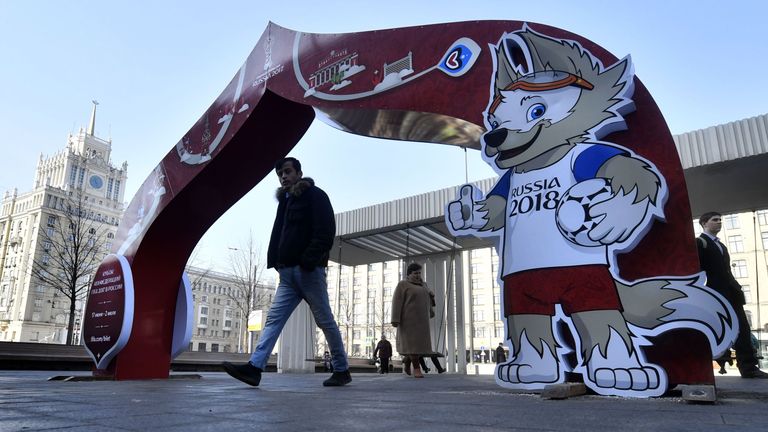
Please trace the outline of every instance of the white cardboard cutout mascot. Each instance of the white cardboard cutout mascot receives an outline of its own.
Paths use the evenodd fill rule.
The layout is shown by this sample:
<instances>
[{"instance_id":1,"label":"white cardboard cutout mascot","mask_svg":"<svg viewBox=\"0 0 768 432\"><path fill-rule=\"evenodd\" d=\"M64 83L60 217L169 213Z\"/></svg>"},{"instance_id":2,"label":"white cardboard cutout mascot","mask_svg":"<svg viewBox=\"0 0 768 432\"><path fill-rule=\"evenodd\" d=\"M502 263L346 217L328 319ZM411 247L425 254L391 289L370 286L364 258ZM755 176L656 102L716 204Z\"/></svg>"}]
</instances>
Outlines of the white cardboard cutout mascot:
<instances>
[{"instance_id":1,"label":"white cardboard cutout mascot","mask_svg":"<svg viewBox=\"0 0 768 432\"><path fill-rule=\"evenodd\" d=\"M484 195L472 185L463 185L456 200L446 206L446 223L455 236L495 237L502 264L499 273L511 360L496 366L496 383L513 389L543 389L546 385L564 382L568 369L563 336L556 331L558 320L566 323L575 343L577 363L572 371L581 373L587 386L599 394L640 397L659 396L668 389L666 370L646 360L641 347L648 344L646 338L674 328L695 328L706 335L715 356L725 351L736 337L733 310L721 296L704 286L701 274L685 278L664 276L630 282L620 280L615 255L631 251L657 219L662 224L667 194L666 182L653 163L620 146L599 140L612 132L626 128L623 116L635 111L632 99L634 73L629 56L607 67L577 43L536 33L525 26L522 30L503 35L497 45L491 46L495 68L485 118L486 132L481 139L483 158L500 174L497 184Z\"/></svg>"}]
</instances>

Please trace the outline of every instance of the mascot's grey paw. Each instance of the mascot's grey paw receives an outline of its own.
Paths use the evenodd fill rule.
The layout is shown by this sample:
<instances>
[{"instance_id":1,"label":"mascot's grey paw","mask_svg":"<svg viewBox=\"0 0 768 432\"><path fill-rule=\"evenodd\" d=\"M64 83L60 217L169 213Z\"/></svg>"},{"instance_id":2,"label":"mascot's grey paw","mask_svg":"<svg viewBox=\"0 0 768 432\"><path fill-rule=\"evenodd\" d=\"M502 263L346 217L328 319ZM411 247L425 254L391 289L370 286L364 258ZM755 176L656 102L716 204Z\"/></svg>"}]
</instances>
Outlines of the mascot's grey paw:
<instances>
[{"instance_id":1,"label":"mascot's grey paw","mask_svg":"<svg viewBox=\"0 0 768 432\"><path fill-rule=\"evenodd\" d=\"M541 384L541 388L546 385L558 382L562 380L559 367L559 362L555 357L550 347L546 345L541 346L542 351L540 354L530 343L524 333L521 339L521 345L520 349L512 361L497 365L496 370L496 375L498 383L523 384ZM535 388L530 385L525 388Z\"/></svg>"},{"instance_id":2,"label":"mascot's grey paw","mask_svg":"<svg viewBox=\"0 0 768 432\"><path fill-rule=\"evenodd\" d=\"M651 367L637 367L639 368L617 369L602 368L595 370L594 374L595 378L595 385L602 388L609 388L613 389L641 391L655 389L659 387L659 374L657 370Z\"/></svg>"},{"instance_id":3,"label":"mascot's grey paw","mask_svg":"<svg viewBox=\"0 0 768 432\"><path fill-rule=\"evenodd\" d=\"M608 345L603 353L596 345L592 350L584 372L584 380L586 385L599 394L623 396L658 396L666 392L667 378L662 369L646 362L638 356L638 347L630 347L624 344L623 339L612 329Z\"/></svg>"},{"instance_id":4,"label":"mascot's grey paw","mask_svg":"<svg viewBox=\"0 0 768 432\"><path fill-rule=\"evenodd\" d=\"M497 365L496 374L500 381L515 384L531 384L536 383L551 384L559 381L559 372L557 368L553 370L545 370L538 364L520 364L509 363Z\"/></svg>"}]
</instances>

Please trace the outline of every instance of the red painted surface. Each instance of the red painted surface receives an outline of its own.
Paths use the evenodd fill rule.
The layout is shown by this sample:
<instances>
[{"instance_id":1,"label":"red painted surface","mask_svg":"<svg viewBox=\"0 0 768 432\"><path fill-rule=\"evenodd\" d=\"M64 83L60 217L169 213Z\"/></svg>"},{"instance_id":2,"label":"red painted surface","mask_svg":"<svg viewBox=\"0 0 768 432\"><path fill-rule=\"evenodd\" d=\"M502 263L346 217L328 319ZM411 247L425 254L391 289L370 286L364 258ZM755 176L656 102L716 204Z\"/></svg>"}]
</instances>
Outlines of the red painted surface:
<instances>
[{"instance_id":1,"label":"red painted surface","mask_svg":"<svg viewBox=\"0 0 768 432\"><path fill-rule=\"evenodd\" d=\"M504 33L519 30L524 23L511 21L475 21L346 34L302 34L298 43L300 76L308 82L312 73L344 57L356 54L356 64L367 66L345 87L331 92L329 82L316 90L337 96L366 92L382 79L383 66L412 53L413 76L434 66L453 42L462 37L470 38L482 48L475 65L464 76L452 77L436 68L408 83L371 96L342 101L328 101L306 94L298 84L292 55L296 32L271 24L245 62L243 77L238 74L182 139L180 147L191 154L209 154L210 161L193 165L183 163L175 146L158 165L166 191L155 214L151 215L146 230L124 254L131 263L135 280L136 310L131 340L110 367L117 379L162 378L168 375L175 298L184 265L197 242L213 222L272 170L273 161L287 154L303 135L314 117L313 109L383 113L394 110L441 114L483 127L482 114L487 104L493 67L488 44L495 44ZM605 140L624 146L655 163L667 181L669 193L664 224L658 222L632 253L619 257L622 278L629 280L658 275L688 275L698 272L691 225L691 216L682 170L670 133L656 104L639 79L635 78L635 112L625 116L629 130L608 135ZM714 383L706 340L696 332L680 330L660 336L655 347L648 349L648 358L668 370L670 383ZM127 239L140 214L139 209L152 201L146 194L158 185L157 179L148 179L133 199L120 226L116 245ZM606 64L614 63L617 58L592 42L567 31L533 23L531 29L551 36L575 40ZM225 124L226 131L213 152L210 147ZM243 82L239 96L235 97L239 81ZM219 121L231 113L231 123ZM468 145L479 149L477 141Z\"/></svg>"}]
</instances>

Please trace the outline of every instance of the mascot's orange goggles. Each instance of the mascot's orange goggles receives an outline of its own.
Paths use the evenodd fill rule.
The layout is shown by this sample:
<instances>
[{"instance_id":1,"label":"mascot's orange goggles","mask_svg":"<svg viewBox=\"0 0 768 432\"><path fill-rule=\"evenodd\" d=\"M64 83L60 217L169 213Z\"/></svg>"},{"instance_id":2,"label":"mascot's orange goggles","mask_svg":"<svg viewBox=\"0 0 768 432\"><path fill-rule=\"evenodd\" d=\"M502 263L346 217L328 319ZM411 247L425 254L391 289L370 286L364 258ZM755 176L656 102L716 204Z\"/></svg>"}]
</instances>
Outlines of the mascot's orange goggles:
<instances>
[{"instance_id":1,"label":"mascot's orange goggles","mask_svg":"<svg viewBox=\"0 0 768 432\"><path fill-rule=\"evenodd\" d=\"M554 90L572 85L588 90L592 90L595 86L583 78L567 72L557 71L548 71L524 76L505 87L502 91L508 91L521 90L535 92ZM502 102L502 97L500 92L494 99L489 109L489 113L493 113Z\"/></svg>"}]
</instances>

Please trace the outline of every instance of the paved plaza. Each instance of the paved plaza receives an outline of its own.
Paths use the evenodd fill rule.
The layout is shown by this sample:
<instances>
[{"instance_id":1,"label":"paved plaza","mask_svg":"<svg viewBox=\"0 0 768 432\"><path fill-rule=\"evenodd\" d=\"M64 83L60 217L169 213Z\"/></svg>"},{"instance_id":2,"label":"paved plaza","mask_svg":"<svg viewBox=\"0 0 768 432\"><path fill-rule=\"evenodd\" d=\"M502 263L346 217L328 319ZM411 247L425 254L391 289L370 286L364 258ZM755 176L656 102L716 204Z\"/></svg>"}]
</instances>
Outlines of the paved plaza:
<instances>
[{"instance_id":1,"label":"paved plaza","mask_svg":"<svg viewBox=\"0 0 768 432\"><path fill-rule=\"evenodd\" d=\"M61 375L67 372L23 371L0 371L0 431L60 430L65 431L151 430L174 431L379 431L471 431L475 432L508 430L557 431L768 431L768 380L745 380L733 374L717 377L718 402L714 404L687 403L675 392L670 396L642 400L588 395L562 400L547 400L535 394L510 391L497 387L488 375L429 374L422 380L399 374L382 375L370 373L354 374L352 384L341 388L325 388L320 384L327 374L265 374L260 387L251 388L219 372L202 373L200 379L186 378L181 374L174 380L48 382L49 377ZM75 372L79 376L87 376L87 372Z\"/></svg>"}]
</instances>

